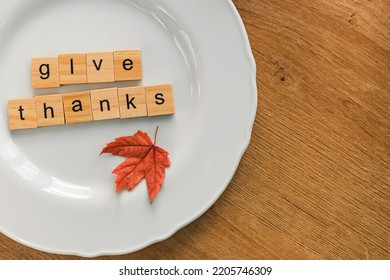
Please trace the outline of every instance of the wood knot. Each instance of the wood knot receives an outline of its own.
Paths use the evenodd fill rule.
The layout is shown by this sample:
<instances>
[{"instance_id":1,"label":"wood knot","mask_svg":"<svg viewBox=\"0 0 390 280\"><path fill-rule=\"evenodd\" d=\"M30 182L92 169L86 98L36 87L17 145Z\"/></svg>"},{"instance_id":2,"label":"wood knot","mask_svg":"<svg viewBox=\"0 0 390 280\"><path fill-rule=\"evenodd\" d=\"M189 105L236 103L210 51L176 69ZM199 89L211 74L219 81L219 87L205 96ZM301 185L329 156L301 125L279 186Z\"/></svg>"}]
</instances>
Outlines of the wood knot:
<instances>
[{"instance_id":1,"label":"wood knot","mask_svg":"<svg viewBox=\"0 0 390 280\"><path fill-rule=\"evenodd\" d=\"M279 82L286 82L288 79L289 75L288 66L284 65L286 64L276 60L271 63L275 66L275 71L273 75L277 80Z\"/></svg>"},{"instance_id":2,"label":"wood knot","mask_svg":"<svg viewBox=\"0 0 390 280\"><path fill-rule=\"evenodd\" d=\"M351 14L348 19L348 23L352 24L356 21L355 20L356 13L355 12Z\"/></svg>"}]
</instances>

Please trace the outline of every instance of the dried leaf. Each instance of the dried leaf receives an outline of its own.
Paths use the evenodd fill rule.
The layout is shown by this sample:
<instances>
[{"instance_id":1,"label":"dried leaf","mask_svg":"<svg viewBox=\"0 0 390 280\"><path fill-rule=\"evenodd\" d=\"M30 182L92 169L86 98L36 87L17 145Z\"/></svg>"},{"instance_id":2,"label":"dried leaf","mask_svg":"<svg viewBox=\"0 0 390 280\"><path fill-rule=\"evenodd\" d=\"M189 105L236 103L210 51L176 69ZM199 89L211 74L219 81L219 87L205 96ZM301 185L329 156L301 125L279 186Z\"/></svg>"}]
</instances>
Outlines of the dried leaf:
<instances>
[{"instance_id":1,"label":"dried leaf","mask_svg":"<svg viewBox=\"0 0 390 280\"><path fill-rule=\"evenodd\" d=\"M147 185L149 197L152 203L161 188L165 178L165 168L170 167L170 162L167 151L155 145L158 128L158 126L155 133L155 142L153 143L147 133L139 131L132 136L128 136L116 138L113 142L108 143L101 153L110 153L114 155L126 157L126 160L113 170L113 173L117 175L116 180L116 192L126 188L131 191L145 176Z\"/></svg>"}]
</instances>

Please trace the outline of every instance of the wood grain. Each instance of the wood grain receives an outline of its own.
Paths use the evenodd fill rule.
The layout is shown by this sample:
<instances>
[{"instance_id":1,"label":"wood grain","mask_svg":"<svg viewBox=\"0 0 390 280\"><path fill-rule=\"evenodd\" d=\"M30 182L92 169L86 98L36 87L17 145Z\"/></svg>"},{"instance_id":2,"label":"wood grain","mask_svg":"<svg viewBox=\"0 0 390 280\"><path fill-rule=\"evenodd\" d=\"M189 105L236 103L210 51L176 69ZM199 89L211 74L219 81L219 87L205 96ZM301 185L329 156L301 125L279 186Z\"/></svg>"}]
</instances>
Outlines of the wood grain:
<instances>
[{"instance_id":1,"label":"wood grain","mask_svg":"<svg viewBox=\"0 0 390 280\"><path fill-rule=\"evenodd\" d=\"M113 82L115 81L114 68L113 52L103 52L99 53L86 53L87 71L87 83L100 83Z\"/></svg>"},{"instance_id":2,"label":"wood grain","mask_svg":"<svg viewBox=\"0 0 390 280\"><path fill-rule=\"evenodd\" d=\"M105 120L112 119L120 117L120 112L118 100L118 92L117 88L104 88L106 89L91 90L90 92L92 112L93 117L93 121L101 120Z\"/></svg>"},{"instance_id":3,"label":"wood grain","mask_svg":"<svg viewBox=\"0 0 390 280\"><path fill-rule=\"evenodd\" d=\"M59 71L60 83L61 85L78 84L83 84L87 83L86 53L80 53L78 54L62 54L58 56Z\"/></svg>"},{"instance_id":4,"label":"wood grain","mask_svg":"<svg viewBox=\"0 0 390 280\"><path fill-rule=\"evenodd\" d=\"M80 92L76 92L63 94L63 104L65 119L66 124L72 124L84 122L89 122L93 121L93 117L91 104L90 91L82 91Z\"/></svg>"},{"instance_id":5,"label":"wood grain","mask_svg":"<svg viewBox=\"0 0 390 280\"><path fill-rule=\"evenodd\" d=\"M125 50L123 51L114 51L113 55L114 57L114 67L115 81L142 80L142 67L141 50Z\"/></svg>"},{"instance_id":6,"label":"wood grain","mask_svg":"<svg viewBox=\"0 0 390 280\"><path fill-rule=\"evenodd\" d=\"M127 118L142 117L147 116L147 111L145 91L145 87L141 86L136 87L132 87L118 88L118 96L120 111L120 118Z\"/></svg>"},{"instance_id":7,"label":"wood grain","mask_svg":"<svg viewBox=\"0 0 390 280\"><path fill-rule=\"evenodd\" d=\"M8 108L9 128L10 130L25 129L37 128L37 118L36 105L35 98L29 98L25 99L8 100Z\"/></svg>"},{"instance_id":8,"label":"wood grain","mask_svg":"<svg viewBox=\"0 0 390 280\"><path fill-rule=\"evenodd\" d=\"M32 88L55 88L60 87L60 83L58 63L58 57L49 57L47 58L32 58L31 63L31 70Z\"/></svg>"},{"instance_id":9,"label":"wood grain","mask_svg":"<svg viewBox=\"0 0 390 280\"><path fill-rule=\"evenodd\" d=\"M60 125L64 125L65 121L63 103L63 96L60 94L55 94L53 95L43 95L35 96L35 101L37 121L38 127L47 126Z\"/></svg>"},{"instance_id":10,"label":"wood grain","mask_svg":"<svg viewBox=\"0 0 390 280\"><path fill-rule=\"evenodd\" d=\"M218 201L200 218L169 238L135 253L121 256L107 256L100 259L390 259L390 140L390 117L388 113L390 106L390 2L385 0L340 0L283 0L234 0L246 26L257 65L257 78L259 98L257 114L251 143L230 185ZM78 259L73 256L60 256L32 250L1 235L0 240L0 256L4 259Z\"/></svg>"},{"instance_id":11,"label":"wood grain","mask_svg":"<svg viewBox=\"0 0 390 280\"><path fill-rule=\"evenodd\" d=\"M160 85L148 86L144 87L147 107L148 116L157 116L171 114L175 114L174 97L173 89L171 84L166 84L164 85Z\"/></svg>"}]
</instances>

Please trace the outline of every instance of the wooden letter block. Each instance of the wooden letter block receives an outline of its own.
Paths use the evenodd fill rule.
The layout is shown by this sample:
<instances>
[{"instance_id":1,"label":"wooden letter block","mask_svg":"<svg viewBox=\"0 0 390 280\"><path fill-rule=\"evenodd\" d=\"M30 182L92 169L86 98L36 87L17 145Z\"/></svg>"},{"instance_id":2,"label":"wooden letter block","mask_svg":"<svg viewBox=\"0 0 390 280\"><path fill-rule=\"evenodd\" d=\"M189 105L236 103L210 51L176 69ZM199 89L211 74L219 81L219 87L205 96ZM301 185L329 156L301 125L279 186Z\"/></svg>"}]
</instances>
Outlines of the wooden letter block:
<instances>
[{"instance_id":1,"label":"wooden letter block","mask_svg":"<svg viewBox=\"0 0 390 280\"><path fill-rule=\"evenodd\" d=\"M142 71L141 54L141 50L128 50L126 51L114 51L114 56L115 81L139 80L143 79L142 78Z\"/></svg>"},{"instance_id":2,"label":"wooden letter block","mask_svg":"<svg viewBox=\"0 0 390 280\"><path fill-rule=\"evenodd\" d=\"M84 91L80 92L63 94L63 99L65 116L66 124L71 124L83 122L87 122L92 121L92 113L90 96L89 91Z\"/></svg>"},{"instance_id":3,"label":"wooden letter block","mask_svg":"<svg viewBox=\"0 0 390 280\"><path fill-rule=\"evenodd\" d=\"M59 78L58 63L58 57L53 57L49 58L32 58L32 88L52 88L60 86Z\"/></svg>"},{"instance_id":4,"label":"wooden letter block","mask_svg":"<svg viewBox=\"0 0 390 280\"><path fill-rule=\"evenodd\" d=\"M63 54L58 57L59 68L60 82L61 85L74 84L83 84L87 83L86 55L84 54Z\"/></svg>"},{"instance_id":5,"label":"wooden letter block","mask_svg":"<svg viewBox=\"0 0 390 280\"><path fill-rule=\"evenodd\" d=\"M144 87L129 87L125 88L118 88L118 96L120 108L120 112L121 118L131 118L136 117L147 116L147 111L145 93Z\"/></svg>"},{"instance_id":6,"label":"wooden letter block","mask_svg":"<svg viewBox=\"0 0 390 280\"><path fill-rule=\"evenodd\" d=\"M113 57L113 52L104 52L100 53L86 53L87 67L87 83L94 83L115 82L114 72Z\"/></svg>"},{"instance_id":7,"label":"wooden letter block","mask_svg":"<svg viewBox=\"0 0 390 280\"><path fill-rule=\"evenodd\" d=\"M90 91L92 107L93 114L93 118L95 121L100 120L112 119L120 117L118 101L117 88L111 88L107 89L93 90Z\"/></svg>"},{"instance_id":8,"label":"wooden letter block","mask_svg":"<svg viewBox=\"0 0 390 280\"><path fill-rule=\"evenodd\" d=\"M174 114L175 110L174 109L174 102L173 98L172 85L168 84L167 85L149 86L145 87L145 91L147 103L148 116L154 116L161 115Z\"/></svg>"},{"instance_id":9,"label":"wooden letter block","mask_svg":"<svg viewBox=\"0 0 390 280\"><path fill-rule=\"evenodd\" d=\"M22 129L33 128L37 128L37 119L35 105L35 98L26 99L8 100L9 126L11 130Z\"/></svg>"},{"instance_id":10,"label":"wooden letter block","mask_svg":"<svg viewBox=\"0 0 390 280\"><path fill-rule=\"evenodd\" d=\"M55 94L57 95L36 96L35 98L37 117L38 126L48 126L61 125L65 124L64 116L63 103L63 99L61 94Z\"/></svg>"}]
</instances>

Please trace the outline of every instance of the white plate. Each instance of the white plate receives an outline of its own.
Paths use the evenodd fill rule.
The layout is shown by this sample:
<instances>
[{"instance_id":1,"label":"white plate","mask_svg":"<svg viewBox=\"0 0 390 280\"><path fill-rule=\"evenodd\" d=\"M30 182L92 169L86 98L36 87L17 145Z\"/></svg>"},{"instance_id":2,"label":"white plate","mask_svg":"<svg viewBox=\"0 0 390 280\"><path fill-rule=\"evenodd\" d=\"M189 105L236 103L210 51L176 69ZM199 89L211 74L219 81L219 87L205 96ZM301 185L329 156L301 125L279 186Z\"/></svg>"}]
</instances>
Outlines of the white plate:
<instances>
[{"instance_id":1,"label":"white plate","mask_svg":"<svg viewBox=\"0 0 390 280\"><path fill-rule=\"evenodd\" d=\"M230 181L249 142L257 104L255 65L244 26L232 2L225 0L163 0L159 1L147 0L75 0L67 1L31 0L1 1L0 11L0 228L2 233L28 246L49 252L90 256L131 252L168 237L206 211L219 197ZM173 116L104 121L10 132L8 128L7 100L32 97L36 95L77 91L87 89L144 84L150 84L173 83L176 112ZM111 84L65 86L58 89L32 90L30 62L32 57L56 56L62 53L110 51L123 49L142 49L144 77L141 83L127 82ZM132 135L139 129L152 135L159 125L157 145L169 151L172 164L167 170L165 183L153 204L149 203L145 181L141 182L134 191L115 193L115 176L110 173L124 159L110 155L98 155L106 143L119 136Z\"/></svg>"}]
</instances>

